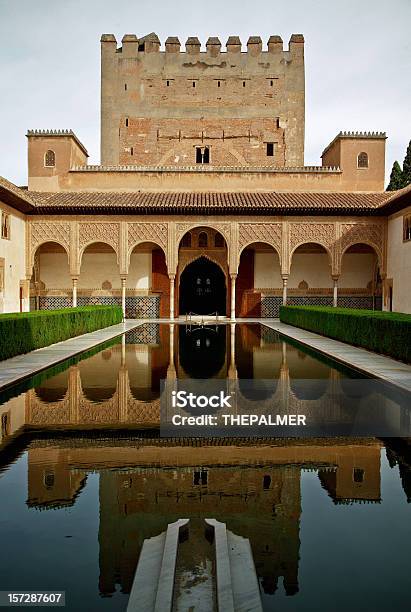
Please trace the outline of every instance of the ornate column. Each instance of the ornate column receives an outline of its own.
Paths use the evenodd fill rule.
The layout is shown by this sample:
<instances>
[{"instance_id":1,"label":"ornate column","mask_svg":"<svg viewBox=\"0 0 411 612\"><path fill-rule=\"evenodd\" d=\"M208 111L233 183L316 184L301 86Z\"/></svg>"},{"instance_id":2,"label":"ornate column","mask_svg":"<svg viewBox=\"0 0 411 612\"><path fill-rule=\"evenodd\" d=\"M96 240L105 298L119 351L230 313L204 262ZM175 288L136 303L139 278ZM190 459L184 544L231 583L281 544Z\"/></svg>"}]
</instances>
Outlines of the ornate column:
<instances>
[{"instance_id":1,"label":"ornate column","mask_svg":"<svg viewBox=\"0 0 411 612\"><path fill-rule=\"evenodd\" d=\"M127 276L121 276L121 301L122 305L123 319L125 319L126 315L126 288Z\"/></svg>"},{"instance_id":2,"label":"ornate column","mask_svg":"<svg viewBox=\"0 0 411 612\"><path fill-rule=\"evenodd\" d=\"M30 284L31 280L30 278L26 278L22 283L23 301L22 308L23 312L29 312L30 310Z\"/></svg>"},{"instance_id":3,"label":"ornate column","mask_svg":"<svg viewBox=\"0 0 411 612\"><path fill-rule=\"evenodd\" d=\"M78 281L78 277L72 276L72 306L73 308L77 307L77 295Z\"/></svg>"},{"instance_id":4,"label":"ornate column","mask_svg":"<svg viewBox=\"0 0 411 612\"><path fill-rule=\"evenodd\" d=\"M232 321L234 321L236 317L236 282L237 274L231 274L231 317L230 317Z\"/></svg>"},{"instance_id":5,"label":"ornate column","mask_svg":"<svg viewBox=\"0 0 411 612\"><path fill-rule=\"evenodd\" d=\"M170 320L174 320L174 316L175 286L175 276L176 275L173 274L169 275L170 283Z\"/></svg>"},{"instance_id":6,"label":"ornate column","mask_svg":"<svg viewBox=\"0 0 411 612\"><path fill-rule=\"evenodd\" d=\"M338 303L338 281L339 277L338 275L334 275L332 276L333 282L333 307L337 307Z\"/></svg>"},{"instance_id":7,"label":"ornate column","mask_svg":"<svg viewBox=\"0 0 411 612\"><path fill-rule=\"evenodd\" d=\"M287 304L287 289L288 275L283 274L282 276L283 284L283 300L282 304L285 305Z\"/></svg>"}]
</instances>

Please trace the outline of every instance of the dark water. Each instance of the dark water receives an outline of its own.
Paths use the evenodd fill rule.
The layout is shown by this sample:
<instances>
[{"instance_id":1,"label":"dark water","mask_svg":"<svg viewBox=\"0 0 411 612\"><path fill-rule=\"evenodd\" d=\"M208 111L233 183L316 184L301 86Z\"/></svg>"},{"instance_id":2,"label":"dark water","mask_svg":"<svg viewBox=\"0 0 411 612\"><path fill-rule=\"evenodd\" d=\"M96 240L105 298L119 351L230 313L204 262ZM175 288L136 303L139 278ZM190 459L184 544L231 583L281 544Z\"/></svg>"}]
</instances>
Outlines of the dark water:
<instances>
[{"instance_id":1,"label":"dark water","mask_svg":"<svg viewBox=\"0 0 411 612\"><path fill-rule=\"evenodd\" d=\"M174 333L165 325L148 324L84 358L59 367L20 388L9 391L2 397L0 461L0 590L66 590L67 610L125 610L142 541L164 531L169 523L181 517L200 519L211 516L226 523L229 530L250 539L266 610L408 610L409 552L411 541L411 447L405 440L372 438L237 440L169 440L158 438L160 380L167 378L230 377L285 380L291 393L294 381L305 377L325 382L348 379L356 374L285 342L270 330L256 325L222 326L205 330L175 326ZM320 398L297 398L315 408Z\"/></svg>"}]
</instances>

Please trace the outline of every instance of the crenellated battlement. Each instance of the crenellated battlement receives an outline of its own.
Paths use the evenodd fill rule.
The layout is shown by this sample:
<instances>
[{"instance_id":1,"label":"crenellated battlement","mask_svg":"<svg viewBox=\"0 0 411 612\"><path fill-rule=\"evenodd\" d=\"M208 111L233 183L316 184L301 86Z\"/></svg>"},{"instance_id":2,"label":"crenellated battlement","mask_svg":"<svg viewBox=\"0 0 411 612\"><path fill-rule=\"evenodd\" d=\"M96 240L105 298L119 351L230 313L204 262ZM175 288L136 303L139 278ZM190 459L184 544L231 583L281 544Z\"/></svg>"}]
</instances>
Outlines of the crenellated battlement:
<instances>
[{"instance_id":1,"label":"crenellated battlement","mask_svg":"<svg viewBox=\"0 0 411 612\"><path fill-rule=\"evenodd\" d=\"M161 41L157 35L153 32L140 38L133 34L125 34L122 39L122 46L118 47L116 37L112 34L102 34L101 39L102 45L110 47L113 53L128 53L128 49L131 44L136 53L150 53L154 52L171 53L186 53L191 55L200 54L215 56L221 53L233 54L243 52L243 45L239 36L230 36L227 41L224 50L219 37L209 37L205 44L205 51L201 51L201 42L196 36L188 37L183 50L178 36L169 36L164 43L164 51L160 51ZM245 52L253 56L263 53L274 54L284 52L303 52L304 38L302 34L293 34L289 39L288 49L285 48L281 36L273 35L268 39L266 48L263 48L263 42L260 36L250 36L247 41Z\"/></svg>"}]
</instances>

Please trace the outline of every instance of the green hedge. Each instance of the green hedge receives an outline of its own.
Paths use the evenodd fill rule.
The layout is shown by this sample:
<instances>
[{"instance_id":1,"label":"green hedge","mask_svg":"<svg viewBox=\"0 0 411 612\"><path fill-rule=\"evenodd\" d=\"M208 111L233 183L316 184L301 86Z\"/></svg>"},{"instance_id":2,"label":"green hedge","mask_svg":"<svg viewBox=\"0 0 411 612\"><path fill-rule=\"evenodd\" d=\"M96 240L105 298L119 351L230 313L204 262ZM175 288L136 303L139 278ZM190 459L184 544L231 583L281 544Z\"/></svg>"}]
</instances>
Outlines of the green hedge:
<instances>
[{"instance_id":1,"label":"green hedge","mask_svg":"<svg viewBox=\"0 0 411 612\"><path fill-rule=\"evenodd\" d=\"M326 307L294 306L280 306L280 320L285 323L311 331L358 346L410 363L411 359L411 315L400 313L365 310Z\"/></svg>"},{"instance_id":2,"label":"green hedge","mask_svg":"<svg viewBox=\"0 0 411 612\"><path fill-rule=\"evenodd\" d=\"M47 311L46 310L23 313L0 314L0 361L24 353L89 332L116 324L122 321L122 311L120 307L114 306L89 306Z\"/></svg>"}]
</instances>

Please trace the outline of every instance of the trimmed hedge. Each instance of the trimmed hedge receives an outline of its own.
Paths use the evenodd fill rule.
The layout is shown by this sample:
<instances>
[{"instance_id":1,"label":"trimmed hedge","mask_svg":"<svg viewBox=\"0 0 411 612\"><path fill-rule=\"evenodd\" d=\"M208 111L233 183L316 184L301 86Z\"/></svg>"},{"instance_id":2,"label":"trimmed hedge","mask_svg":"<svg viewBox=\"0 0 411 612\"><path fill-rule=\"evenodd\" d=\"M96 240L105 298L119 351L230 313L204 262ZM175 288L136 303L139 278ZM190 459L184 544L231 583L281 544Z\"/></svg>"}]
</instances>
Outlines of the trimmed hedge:
<instances>
[{"instance_id":1,"label":"trimmed hedge","mask_svg":"<svg viewBox=\"0 0 411 612\"><path fill-rule=\"evenodd\" d=\"M122 321L122 311L120 307L114 306L89 306L47 311L46 310L20 313L0 314L0 361L13 356L29 352L36 349L77 336L116 324Z\"/></svg>"},{"instance_id":2,"label":"trimmed hedge","mask_svg":"<svg viewBox=\"0 0 411 612\"><path fill-rule=\"evenodd\" d=\"M280 320L285 323L345 342L410 363L411 359L411 315L402 313L387 312L367 310L325 307L295 306L280 306Z\"/></svg>"}]
</instances>

